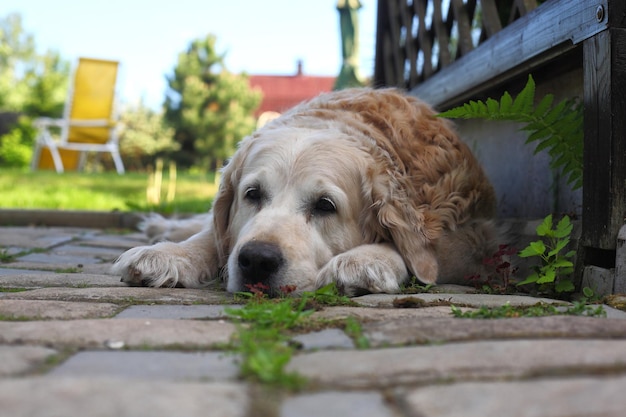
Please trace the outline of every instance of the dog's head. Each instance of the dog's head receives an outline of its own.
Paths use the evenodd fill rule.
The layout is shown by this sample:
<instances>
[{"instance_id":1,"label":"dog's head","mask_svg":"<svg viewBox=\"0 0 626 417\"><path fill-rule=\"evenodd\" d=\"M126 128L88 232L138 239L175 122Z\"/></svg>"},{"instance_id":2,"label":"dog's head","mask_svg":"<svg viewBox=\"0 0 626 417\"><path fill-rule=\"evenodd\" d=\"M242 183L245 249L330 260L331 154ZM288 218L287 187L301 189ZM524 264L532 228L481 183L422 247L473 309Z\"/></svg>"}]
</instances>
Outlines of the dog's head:
<instances>
[{"instance_id":1,"label":"dog's head","mask_svg":"<svg viewBox=\"0 0 626 417\"><path fill-rule=\"evenodd\" d=\"M392 91L374 93L365 89L364 92L340 92L305 105L275 120L244 141L223 171L221 184L213 207L215 235L222 264L227 266L227 289L233 293L260 284L272 292L279 292L281 287L295 286L299 292L316 289L318 272L332 257L363 244L389 241L394 245L404 260L408 270L424 283L435 283L439 271L434 243L446 228L451 228L471 211L484 192L475 188L482 180L482 171L469 172L475 162L469 152L442 120L434 118L432 110L422 103Z\"/></svg>"},{"instance_id":2,"label":"dog's head","mask_svg":"<svg viewBox=\"0 0 626 417\"><path fill-rule=\"evenodd\" d=\"M266 129L242 142L237 152L223 171L221 184L213 209L216 234L223 262L227 267L227 290L240 291L258 284L268 287L270 292L280 291L281 287L295 286L299 292L315 289L317 273L332 257L363 243L362 215L372 203L366 192L368 172L371 158L364 150L358 149L356 142L338 131L331 135L329 130L304 129L282 126L274 129Z\"/></svg>"}]
</instances>

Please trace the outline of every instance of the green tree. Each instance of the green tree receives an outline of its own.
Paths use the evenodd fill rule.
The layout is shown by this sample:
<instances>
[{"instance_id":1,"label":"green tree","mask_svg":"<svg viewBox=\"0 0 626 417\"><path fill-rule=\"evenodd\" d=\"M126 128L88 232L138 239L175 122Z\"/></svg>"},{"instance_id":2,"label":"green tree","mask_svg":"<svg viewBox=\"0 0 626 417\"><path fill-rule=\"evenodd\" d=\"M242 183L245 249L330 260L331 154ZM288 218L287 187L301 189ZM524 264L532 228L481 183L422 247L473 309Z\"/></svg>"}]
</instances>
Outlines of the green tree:
<instances>
[{"instance_id":1,"label":"green tree","mask_svg":"<svg viewBox=\"0 0 626 417\"><path fill-rule=\"evenodd\" d=\"M169 90L166 94L165 105L165 120L175 129L175 139L182 147L175 157L178 163L183 166L200 165L213 169L234 152L235 144L255 128L254 110L260 105L261 93L250 89L247 76L230 73L224 66L224 54L218 54L215 47L216 39L215 35L209 35L205 38L192 41L187 50L179 55L177 64L172 75L168 77Z\"/></svg>"},{"instance_id":2,"label":"green tree","mask_svg":"<svg viewBox=\"0 0 626 417\"><path fill-rule=\"evenodd\" d=\"M42 54L37 53L33 36L24 30L21 17L17 14L11 14L0 20L0 113L10 113L22 115L17 123L7 126L0 126L0 165L17 166L27 166L30 161L36 132L32 125L32 118L42 116L57 117L61 116L68 87L69 65L56 51L48 51ZM4 120L14 120L16 117L8 117Z\"/></svg>"},{"instance_id":3,"label":"green tree","mask_svg":"<svg viewBox=\"0 0 626 417\"><path fill-rule=\"evenodd\" d=\"M125 165L129 169L144 170L157 157L178 150L181 146L173 140L174 133L173 129L165 126L162 113L156 112L146 107L141 102L138 106L125 108L120 115L121 124L120 139L120 152Z\"/></svg>"},{"instance_id":4,"label":"green tree","mask_svg":"<svg viewBox=\"0 0 626 417\"><path fill-rule=\"evenodd\" d=\"M57 51L48 51L42 54L37 53L33 36L25 31L20 14L11 14L0 20L0 110L7 111L16 111L33 117L42 116L57 117L61 116L68 86L69 72L69 63L61 58Z\"/></svg>"}]
</instances>

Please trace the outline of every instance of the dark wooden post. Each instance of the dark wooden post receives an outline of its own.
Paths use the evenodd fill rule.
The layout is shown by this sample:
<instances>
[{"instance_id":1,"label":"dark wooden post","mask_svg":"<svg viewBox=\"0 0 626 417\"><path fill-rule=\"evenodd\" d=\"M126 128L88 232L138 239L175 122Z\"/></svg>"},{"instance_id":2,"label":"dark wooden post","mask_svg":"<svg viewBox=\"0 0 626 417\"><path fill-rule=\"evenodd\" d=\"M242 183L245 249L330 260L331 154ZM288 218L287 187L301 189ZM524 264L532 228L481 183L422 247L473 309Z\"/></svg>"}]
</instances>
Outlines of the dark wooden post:
<instances>
[{"instance_id":1,"label":"dark wooden post","mask_svg":"<svg viewBox=\"0 0 626 417\"><path fill-rule=\"evenodd\" d=\"M582 243L584 247L586 264L610 268L615 266L615 252L618 231L624 223L626 215L626 3L622 0L608 0L607 7L597 6L596 15L598 21L608 18L608 28L584 41L584 155Z\"/></svg>"}]
</instances>

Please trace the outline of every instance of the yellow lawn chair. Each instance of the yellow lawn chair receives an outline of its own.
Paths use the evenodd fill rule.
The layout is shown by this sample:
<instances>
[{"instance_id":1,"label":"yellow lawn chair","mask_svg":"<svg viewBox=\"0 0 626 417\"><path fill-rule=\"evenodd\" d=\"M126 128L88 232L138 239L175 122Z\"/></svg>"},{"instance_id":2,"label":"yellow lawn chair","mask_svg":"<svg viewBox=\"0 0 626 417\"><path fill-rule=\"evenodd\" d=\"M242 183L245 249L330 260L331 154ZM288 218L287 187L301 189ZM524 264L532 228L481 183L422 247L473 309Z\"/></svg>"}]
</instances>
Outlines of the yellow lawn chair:
<instances>
[{"instance_id":1,"label":"yellow lawn chair","mask_svg":"<svg viewBox=\"0 0 626 417\"><path fill-rule=\"evenodd\" d=\"M82 170L88 152L109 152L119 175L124 173L124 167L119 153L117 123L114 112L115 88L119 62L95 59L80 58L74 73L73 82L70 88L62 119L39 118L34 122L38 132L31 166L33 170L38 169L54 169L59 173L69 170ZM50 128L60 129L59 137L55 140Z\"/></svg>"}]
</instances>

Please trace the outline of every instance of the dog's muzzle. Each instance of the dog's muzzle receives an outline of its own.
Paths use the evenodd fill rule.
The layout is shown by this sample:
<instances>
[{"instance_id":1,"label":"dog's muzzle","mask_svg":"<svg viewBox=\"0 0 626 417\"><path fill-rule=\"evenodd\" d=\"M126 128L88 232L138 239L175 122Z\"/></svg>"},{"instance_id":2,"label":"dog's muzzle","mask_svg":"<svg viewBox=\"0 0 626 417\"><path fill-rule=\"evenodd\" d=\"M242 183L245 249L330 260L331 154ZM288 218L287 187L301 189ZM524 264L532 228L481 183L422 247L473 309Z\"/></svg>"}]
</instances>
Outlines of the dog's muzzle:
<instances>
[{"instance_id":1,"label":"dog's muzzle","mask_svg":"<svg viewBox=\"0 0 626 417\"><path fill-rule=\"evenodd\" d=\"M237 264L241 274L243 286L248 287L261 284L272 287L272 279L285 262L281 249L276 245L272 243L252 241L243 245L240 250L237 260Z\"/></svg>"}]
</instances>

